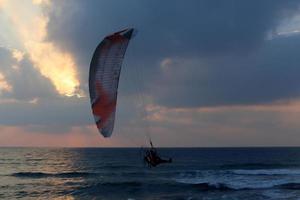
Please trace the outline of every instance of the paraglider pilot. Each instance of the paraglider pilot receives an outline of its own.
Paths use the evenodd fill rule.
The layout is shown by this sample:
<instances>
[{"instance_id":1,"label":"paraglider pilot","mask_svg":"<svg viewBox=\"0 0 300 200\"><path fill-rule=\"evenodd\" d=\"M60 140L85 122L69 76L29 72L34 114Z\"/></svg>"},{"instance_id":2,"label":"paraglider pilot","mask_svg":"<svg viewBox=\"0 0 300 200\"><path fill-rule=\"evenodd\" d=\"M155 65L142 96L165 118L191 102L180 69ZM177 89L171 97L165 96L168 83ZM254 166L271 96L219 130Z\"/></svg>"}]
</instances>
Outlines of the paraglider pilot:
<instances>
[{"instance_id":1,"label":"paraglider pilot","mask_svg":"<svg viewBox=\"0 0 300 200\"><path fill-rule=\"evenodd\" d=\"M158 155L157 151L154 147L151 140L150 141L151 148L145 152L144 159L145 163L147 163L149 167L155 167L160 164L165 163L170 163L172 162L172 158L167 159L163 159Z\"/></svg>"}]
</instances>

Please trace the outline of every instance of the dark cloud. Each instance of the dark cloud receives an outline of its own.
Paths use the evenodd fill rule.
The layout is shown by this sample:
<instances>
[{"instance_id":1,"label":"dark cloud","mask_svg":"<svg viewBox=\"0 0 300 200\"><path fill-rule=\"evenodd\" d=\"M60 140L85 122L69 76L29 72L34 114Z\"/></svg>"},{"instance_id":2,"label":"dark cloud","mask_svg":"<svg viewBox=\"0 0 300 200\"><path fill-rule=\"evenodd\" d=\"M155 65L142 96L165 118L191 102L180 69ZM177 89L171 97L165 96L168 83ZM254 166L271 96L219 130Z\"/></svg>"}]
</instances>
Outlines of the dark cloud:
<instances>
[{"instance_id":1,"label":"dark cloud","mask_svg":"<svg viewBox=\"0 0 300 200\"><path fill-rule=\"evenodd\" d=\"M157 103L168 106L175 107L189 107L230 105L259 104L271 103L275 101L296 99L300 97L300 81L297 75L300 71L299 65L300 61L298 50L300 47L300 35L290 37L284 37L265 42L258 50L247 55L221 56L217 57L192 60L174 60L166 69L160 79L155 85L156 96Z\"/></svg>"},{"instance_id":2,"label":"dark cloud","mask_svg":"<svg viewBox=\"0 0 300 200\"><path fill-rule=\"evenodd\" d=\"M48 98L57 96L55 89L50 80L42 76L33 65L26 54L24 55L22 61L17 61L14 57L13 59L12 51L5 48L0 48L0 69L1 73L5 76L6 81L12 86L12 91L2 93L2 100L7 98L24 101L28 101L37 98Z\"/></svg>"},{"instance_id":3,"label":"dark cloud","mask_svg":"<svg viewBox=\"0 0 300 200\"><path fill-rule=\"evenodd\" d=\"M263 40L267 32L274 30L281 21L293 15L298 9L299 1L273 1L269 0L261 1L240 1L236 0L226 1L199 1L195 0L184 2L179 0L167 1L147 1L133 0L122 2L114 0L106 1L93 1L54 1L52 10L48 11L50 15L50 22L48 27L50 40L57 41L57 44L64 48L72 49L80 59L84 58L84 63L88 63L93 50L101 39L107 34L125 27L136 27L141 33L136 40L139 51L135 52L140 57L156 57L160 54L169 55L195 54L196 55L212 53L213 54L231 51L235 52L246 51L260 44Z\"/></svg>"},{"instance_id":4,"label":"dark cloud","mask_svg":"<svg viewBox=\"0 0 300 200\"><path fill-rule=\"evenodd\" d=\"M10 50L4 48L0 48L0 71L4 75L6 80L12 87L12 91L3 93L1 96L0 105L0 125L7 125L28 126L31 131L38 131L43 129L47 130L48 129L55 132L62 132L69 129L73 126L78 125L84 125L91 124L93 121L90 111L88 98L66 97L58 95L50 80L42 76L34 67L26 55L24 57L19 63L13 56ZM17 66L14 68L11 66Z\"/></svg>"},{"instance_id":5,"label":"dark cloud","mask_svg":"<svg viewBox=\"0 0 300 200\"><path fill-rule=\"evenodd\" d=\"M88 103L86 99L82 99L61 97L61 98L42 99L36 104L26 102L6 103L1 104L0 111L0 123L3 125L47 125L51 126L52 125L57 126L62 125L66 127L70 127L73 125L85 125L91 123L92 121L90 114L90 109Z\"/></svg>"},{"instance_id":6,"label":"dark cloud","mask_svg":"<svg viewBox=\"0 0 300 200\"><path fill-rule=\"evenodd\" d=\"M50 80L45 77L42 76L37 70L37 69L32 66L32 64L26 56L21 62L17 64L18 68L17 70L13 70L13 68L6 76L9 81L13 86L13 90L11 94L9 96L12 98L20 100L31 100L35 98L52 98L58 95L53 85Z\"/></svg>"},{"instance_id":7,"label":"dark cloud","mask_svg":"<svg viewBox=\"0 0 300 200\"><path fill-rule=\"evenodd\" d=\"M0 62L1 64L0 69L3 74L4 71L4 73L10 70L11 66L11 65L16 63L14 58L12 57L11 52L11 51L3 47L0 47Z\"/></svg>"},{"instance_id":8,"label":"dark cloud","mask_svg":"<svg viewBox=\"0 0 300 200\"><path fill-rule=\"evenodd\" d=\"M124 1L91 1L54 1L52 9L46 11L50 16L48 29L49 33L49 40L53 41L61 48L73 52L78 64L82 82L87 83L89 63L94 49L105 35L125 27L136 27L140 32L131 44L125 59L120 88L121 93L152 93L157 103L168 106L188 107L193 106L214 106L221 105L266 103L282 99L298 97L299 92L295 75L298 71L295 67L298 61L295 49L291 43L299 38L279 39L266 42L266 35L275 30L282 21L291 17L298 11L299 1L266 1L187 1L142 1L138 0ZM178 60L172 68L167 76L161 70L160 62L167 57ZM138 82L138 86L132 84L132 80ZM275 50L280 47L281 53ZM201 73L206 70L205 76ZM135 91L134 87L141 88ZM200 63L204 61L205 67Z\"/></svg>"}]
</instances>

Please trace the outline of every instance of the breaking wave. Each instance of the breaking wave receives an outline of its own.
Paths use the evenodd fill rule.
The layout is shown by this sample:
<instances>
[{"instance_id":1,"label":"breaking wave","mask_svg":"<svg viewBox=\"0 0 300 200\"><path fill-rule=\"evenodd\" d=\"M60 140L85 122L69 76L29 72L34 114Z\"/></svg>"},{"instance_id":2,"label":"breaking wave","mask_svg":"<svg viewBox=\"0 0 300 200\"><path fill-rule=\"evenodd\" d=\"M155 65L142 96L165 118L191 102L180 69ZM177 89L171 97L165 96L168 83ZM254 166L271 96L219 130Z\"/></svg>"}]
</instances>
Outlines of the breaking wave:
<instances>
[{"instance_id":1,"label":"breaking wave","mask_svg":"<svg viewBox=\"0 0 300 200\"><path fill-rule=\"evenodd\" d=\"M266 169L248 170L241 169L239 170L232 170L233 173L239 175L273 175L300 175L300 170L298 169Z\"/></svg>"},{"instance_id":2,"label":"breaking wave","mask_svg":"<svg viewBox=\"0 0 300 200\"><path fill-rule=\"evenodd\" d=\"M265 189L273 189L271 188L281 189L300 190L300 184L299 180L300 174L300 169L266 169L252 170L239 169L235 170L218 170L198 171L198 173L184 173L173 180L178 183L187 185L191 185L196 188L203 190L242 190Z\"/></svg>"},{"instance_id":3,"label":"breaking wave","mask_svg":"<svg viewBox=\"0 0 300 200\"><path fill-rule=\"evenodd\" d=\"M281 183L271 182L270 184L252 185L254 184L237 185L233 183L212 183L208 182L198 183L186 183L180 182L178 183L189 185L196 189L204 191L210 191L217 190L221 191L232 190L249 190L268 189L283 189L296 190L300 190L300 182L298 183L285 183L279 184Z\"/></svg>"}]
</instances>

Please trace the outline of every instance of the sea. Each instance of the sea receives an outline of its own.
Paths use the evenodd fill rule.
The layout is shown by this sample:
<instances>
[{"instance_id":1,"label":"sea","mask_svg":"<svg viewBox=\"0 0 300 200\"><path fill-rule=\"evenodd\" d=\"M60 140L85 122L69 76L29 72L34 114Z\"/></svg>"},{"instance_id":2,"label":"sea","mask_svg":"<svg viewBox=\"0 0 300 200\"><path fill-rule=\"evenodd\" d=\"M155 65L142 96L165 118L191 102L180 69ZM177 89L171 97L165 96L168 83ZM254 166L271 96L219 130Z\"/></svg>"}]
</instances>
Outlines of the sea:
<instances>
[{"instance_id":1,"label":"sea","mask_svg":"<svg viewBox=\"0 0 300 200\"><path fill-rule=\"evenodd\" d=\"M154 168L147 167L143 162L143 150L139 148L0 148L0 199L52 199L123 200L227 200L260 200L264 199L281 200L300 200L300 148L159 148L158 152L164 158L173 157L173 164L164 164Z\"/></svg>"}]
</instances>

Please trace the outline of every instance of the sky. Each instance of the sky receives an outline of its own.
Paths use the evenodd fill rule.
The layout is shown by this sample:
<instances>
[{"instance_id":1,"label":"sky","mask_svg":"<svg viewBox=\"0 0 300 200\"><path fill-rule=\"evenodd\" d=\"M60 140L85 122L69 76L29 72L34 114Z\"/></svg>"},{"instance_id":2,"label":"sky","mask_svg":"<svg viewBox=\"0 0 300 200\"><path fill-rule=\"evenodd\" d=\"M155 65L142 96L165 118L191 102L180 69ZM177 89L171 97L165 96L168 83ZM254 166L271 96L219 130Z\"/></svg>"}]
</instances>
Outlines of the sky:
<instances>
[{"instance_id":1,"label":"sky","mask_svg":"<svg viewBox=\"0 0 300 200\"><path fill-rule=\"evenodd\" d=\"M200 1L196 0L183 1L179 0L129 0L125 1L111 0L0 0L0 146L32 146L87 147L129 147L146 145L149 135L156 146L169 147L229 147L252 146L300 146L300 58L299 54L300 42L300 1L292 0L230 0L226 1L204 0ZM139 32L131 42L126 53L120 79L116 118L114 132L111 138L103 138L98 132L91 113L88 89L88 74L90 61L94 50L105 36L128 27L136 28Z\"/></svg>"}]
</instances>

